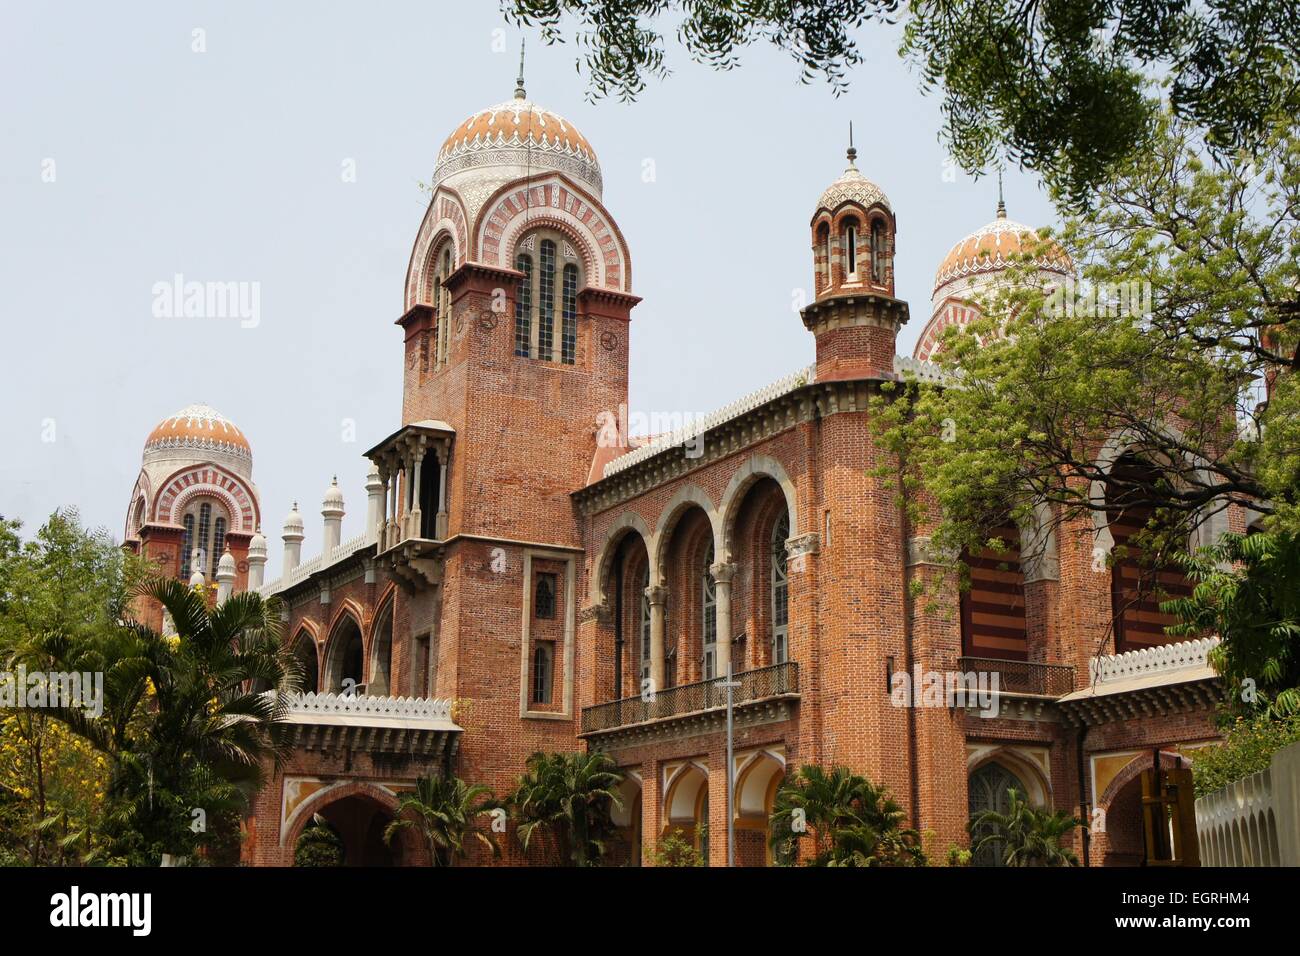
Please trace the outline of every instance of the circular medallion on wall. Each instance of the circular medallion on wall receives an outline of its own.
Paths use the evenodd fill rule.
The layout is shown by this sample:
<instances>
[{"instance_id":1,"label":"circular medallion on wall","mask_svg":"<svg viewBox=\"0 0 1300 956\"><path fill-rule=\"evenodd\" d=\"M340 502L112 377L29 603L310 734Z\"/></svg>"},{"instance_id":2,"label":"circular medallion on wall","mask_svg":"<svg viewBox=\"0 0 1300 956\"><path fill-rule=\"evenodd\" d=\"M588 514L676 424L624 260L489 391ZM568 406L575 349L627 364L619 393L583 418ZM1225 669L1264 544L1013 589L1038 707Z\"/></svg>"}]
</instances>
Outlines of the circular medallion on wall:
<instances>
[{"instance_id":1,"label":"circular medallion on wall","mask_svg":"<svg viewBox=\"0 0 1300 956\"><path fill-rule=\"evenodd\" d=\"M498 326L498 319L496 313L489 310L481 313L478 322L479 329L487 333L492 331Z\"/></svg>"},{"instance_id":2,"label":"circular medallion on wall","mask_svg":"<svg viewBox=\"0 0 1300 956\"><path fill-rule=\"evenodd\" d=\"M617 334L613 332L607 331L600 335L600 345L607 351L613 351L617 348L619 341Z\"/></svg>"}]
</instances>

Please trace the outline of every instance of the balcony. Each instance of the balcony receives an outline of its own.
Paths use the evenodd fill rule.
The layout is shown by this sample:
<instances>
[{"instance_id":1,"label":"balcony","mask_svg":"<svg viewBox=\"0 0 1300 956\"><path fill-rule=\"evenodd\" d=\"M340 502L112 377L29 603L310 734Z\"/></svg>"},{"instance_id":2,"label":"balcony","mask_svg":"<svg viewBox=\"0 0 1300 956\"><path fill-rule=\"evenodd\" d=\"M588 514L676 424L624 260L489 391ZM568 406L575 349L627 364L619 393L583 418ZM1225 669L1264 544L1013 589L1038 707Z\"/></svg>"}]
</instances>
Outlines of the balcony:
<instances>
[{"instance_id":1,"label":"balcony","mask_svg":"<svg viewBox=\"0 0 1300 956\"><path fill-rule=\"evenodd\" d=\"M689 732L704 732L720 728L725 722L727 691L721 678L668 688L651 698L631 697L583 708L580 737L605 739L608 734L631 740L683 730ZM733 681L740 685L732 689L734 714L738 725L793 717L794 704L799 698L799 675L797 663L790 661L733 675Z\"/></svg>"},{"instance_id":2,"label":"balcony","mask_svg":"<svg viewBox=\"0 0 1300 956\"><path fill-rule=\"evenodd\" d=\"M1067 665L1056 665L1030 661L1021 661L963 656L958 659L958 668L962 673L997 674L999 694L1006 696L1056 699L1074 691L1074 668Z\"/></svg>"}]
</instances>

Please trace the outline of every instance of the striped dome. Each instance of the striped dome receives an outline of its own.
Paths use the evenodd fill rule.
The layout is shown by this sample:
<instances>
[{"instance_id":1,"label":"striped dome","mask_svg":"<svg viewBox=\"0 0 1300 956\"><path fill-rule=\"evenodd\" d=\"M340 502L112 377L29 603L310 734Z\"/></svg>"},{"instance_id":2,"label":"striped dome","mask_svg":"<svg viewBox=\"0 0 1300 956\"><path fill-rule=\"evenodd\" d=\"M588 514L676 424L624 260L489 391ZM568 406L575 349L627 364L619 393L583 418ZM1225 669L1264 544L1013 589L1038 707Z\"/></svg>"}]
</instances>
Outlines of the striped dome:
<instances>
[{"instance_id":1,"label":"striped dome","mask_svg":"<svg viewBox=\"0 0 1300 956\"><path fill-rule=\"evenodd\" d=\"M602 187L601 170L594 150L584 135L570 121L520 96L476 112L455 128L442 145L437 158L433 179L435 183L464 170L487 170L493 167L524 167L536 170L553 170L565 173L599 193Z\"/></svg>"}]
</instances>

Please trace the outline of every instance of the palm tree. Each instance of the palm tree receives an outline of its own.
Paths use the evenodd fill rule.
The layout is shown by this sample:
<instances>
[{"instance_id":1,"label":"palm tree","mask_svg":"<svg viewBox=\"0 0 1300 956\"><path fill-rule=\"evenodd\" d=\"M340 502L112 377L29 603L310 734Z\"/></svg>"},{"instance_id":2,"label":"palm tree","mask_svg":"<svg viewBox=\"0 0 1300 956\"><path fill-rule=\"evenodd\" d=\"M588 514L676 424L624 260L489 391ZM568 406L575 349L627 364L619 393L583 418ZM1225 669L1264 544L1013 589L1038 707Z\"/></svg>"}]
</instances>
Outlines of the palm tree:
<instances>
[{"instance_id":1,"label":"palm tree","mask_svg":"<svg viewBox=\"0 0 1300 956\"><path fill-rule=\"evenodd\" d=\"M50 642L50 648L68 669L104 673L103 712L97 715L75 708L60 708L53 713L112 761L108 819L137 859L156 858L161 852L186 857L204 842L205 832L193 826L197 807L210 819L243 806L263 781L263 764L286 753L281 726L287 710L287 693L300 688L300 669L297 660L280 639L279 605L250 592L234 596L212 608L202 592L170 579L156 578L142 585L138 593L158 600L174 624L175 634L165 635L133 620L95 642Z\"/></svg>"},{"instance_id":2,"label":"palm tree","mask_svg":"<svg viewBox=\"0 0 1300 956\"><path fill-rule=\"evenodd\" d=\"M546 754L537 751L528 758L525 771L509 801L519 822L516 835L524 852L539 829L552 835L561 863L574 866L593 866L606 851L606 839L612 828L609 812L612 805L623 805L616 791L625 776L608 755L596 752Z\"/></svg>"},{"instance_id":3,"label":"palm tree","mask_svg":"<svg viewBox=\"0 0 1300 956\"><path fill-rule=\"evenodd\" d=\"M1078 866L1077 856L1061 842L1083 823L1068 811L1055 811L1033 808L1015 787L1008 790L1008 807L1005 813L989 810L978 813L967 824L975 842L971 849L973 854L987 845L1001 848L1003 864L1009 866Z\"/></svg>"},{"instance_id":4,"label":"palm tree","mask_svg":"<svg viewBox=\"0 0 1300 956\"><path fill-rule=\"evenodd\" d=\"M919 835L914 829L902 827L906 814L883 788L841 766L833 766L829 773L817 765L803 765L793 779L783 782L775 797L770 823L770 844L779 862L788 864L794 861L796 841L807 831L813 836L813 855L807 864L814 866L907 866L924 864Z\"/></svg>"},{"instance_id":5,"label":"palm tree","mask_svg":"<svg viewBox=\"0 0 1300 956\"><path fill-rule=\"evenodd\" d=\"M449 866L457 858L463 858L467 855L463 845L466 834L470 832L498 857L500 853L494 834L474 827L474 823L478 818L490 815L499 805L486 785L469 785L458 777L438 778L429 776L418 779L415 792L403 797L396 808L394 818L385 828L383 840L390 845L400 831L409 827L414 827L424 841L432 866Z\"/></svg>"}]
</instances>

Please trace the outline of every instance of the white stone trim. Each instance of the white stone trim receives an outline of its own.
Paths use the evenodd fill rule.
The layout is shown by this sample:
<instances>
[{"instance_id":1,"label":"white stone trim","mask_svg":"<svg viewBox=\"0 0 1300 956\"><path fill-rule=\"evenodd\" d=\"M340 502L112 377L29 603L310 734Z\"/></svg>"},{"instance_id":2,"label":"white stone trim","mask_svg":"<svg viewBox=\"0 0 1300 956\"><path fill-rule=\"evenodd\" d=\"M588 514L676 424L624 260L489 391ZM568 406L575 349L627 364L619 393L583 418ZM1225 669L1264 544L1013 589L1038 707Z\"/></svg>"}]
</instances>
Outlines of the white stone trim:
<instances>
[{"instance_id":1,"label":"white stone trim","mask_svg":"<svg viewBox=\"0 0 1300 956\"><path fill-rule=\"evenodd\" d=\"M642 446L612 460L604 466L602 476L606 478L670 449L684 444L714 428L813 382L815 378L815 366L808 366L749 394L696 421L687 427L663 436L658 436Z\"/></svg>"}]
</instances>

